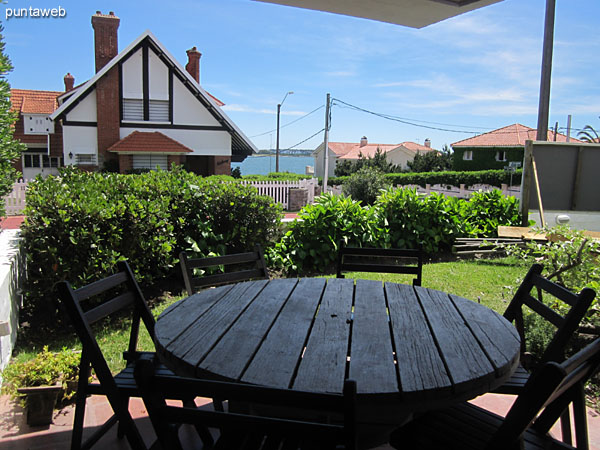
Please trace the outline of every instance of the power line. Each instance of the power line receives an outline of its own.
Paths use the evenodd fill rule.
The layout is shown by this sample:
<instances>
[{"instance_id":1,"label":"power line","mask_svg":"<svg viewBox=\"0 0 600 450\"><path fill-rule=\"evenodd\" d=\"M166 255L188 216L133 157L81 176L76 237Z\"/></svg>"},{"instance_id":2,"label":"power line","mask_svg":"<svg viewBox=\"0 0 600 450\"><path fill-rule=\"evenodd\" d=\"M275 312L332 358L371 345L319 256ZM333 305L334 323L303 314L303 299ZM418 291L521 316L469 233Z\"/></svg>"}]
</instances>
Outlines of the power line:
<instances>
[{"instance_id":1,"label":"power line","mask_svg":"<svg viewBox=\"0 0 600 450\"><path fill-rule=\"evenodd\" d=\"M286 150L289 150L300 145L316 136L325 130L325 128L323 128L315 133L309 137L296 144L292 146L287 148Z\"/></svg>"},{"instance_id":2,"label":"power line","mask_svg":"<svg viewBox=\"0 0 600 450\"><path fill-rule=\"evenodd\" d=\"M299 121L300 120L305 118L319 110L325 106L321 104L321 106L298 118L279 127L281 129L293 124ZM267 134L272 133L276 131L276 129L275 129L265 132L252 136L249 137L252 138L263 136Z\"/></svg>"}]
</instances>

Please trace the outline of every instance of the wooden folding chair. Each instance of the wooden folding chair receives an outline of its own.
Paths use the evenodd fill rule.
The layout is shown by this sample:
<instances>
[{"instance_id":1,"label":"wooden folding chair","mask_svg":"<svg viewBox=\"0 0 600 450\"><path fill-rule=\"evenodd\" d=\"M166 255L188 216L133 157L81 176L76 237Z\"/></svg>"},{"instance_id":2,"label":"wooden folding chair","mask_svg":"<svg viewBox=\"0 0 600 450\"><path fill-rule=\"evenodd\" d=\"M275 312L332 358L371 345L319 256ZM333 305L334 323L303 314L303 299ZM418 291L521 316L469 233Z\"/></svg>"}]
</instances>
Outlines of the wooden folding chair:
<instances>
[{"instance_id":1,"label":"wooden folding chair","mask_svg":"<svg viewBox=\"0 0 600 450\"><path fill-rule=\"evenodd\" d=\"M356 449L357 443L356 410L356 382L346 381L343 394L322 394L286 389L279 389L249 384L193 379L174 378L156 373L151 361L145 360L135 368L135 377L142 391L142 395L151 420L163 448L182 449L182 445L174 424L200 424L221 430L214 449L296 449L307 448L332 449L337 448ZM206 410L168 405L164 399L190 392L199 397L227 397L229 401L229 411ZM312 416L302 414L308 411L312 412Z\"/></svg>"},{"instance_id":2,"label":"wooden folding chair","mask_svg":"<svg viewBox=\"0 0 600 450\"><path fill-rule=\"evenodd\" d=\"M583 413L581 420L575 422L575 430L577 441L577 449L587 450L589 446L585 410L584 383L600 369L600 338L562 363L547 362L532 375L504 418L469 403L465 403L444 410L428 413L395 431L392 435L390 442L396 448L483 450L542 449L573 449L571 445L552 438L548 433L550 429L565 409L572 403L576 405L575 410Z\"/></svg>"},{"instance_id":3,"label":"wooden folding chair","mask_svg":"<svg viewBox=\"0 0 600 450\"><path fill-rule=\"evenodd\" d=\"M543 268L540 264L533 264L504 313L505 318L514 323L521 338L521 361L526 363L530 356L526 352L526 339L523 312L523 307L526 306L556 327L557 331L537 362L520 365L508 381L494 392L517 395L522 392L530 376L527 369L535 369L536 364L542 364L549 361L562 362L565 358L565 351L569 342L592 303L596 293L587 287L577 294L545 278L541 275ZM570 307L568 313L563 316L543 302L545 296L560 300ZM561 421L564 433L568 439L570 431L568 411Z\"/></svg>"},{"instance_id":4,"label":"wooden folding chair","mask_svg":"<svg viewBox=\"0 0 600 450\"><path fill-rule=\"evenodd\" d=\"M180 252L180 262L186 289L189 295L194 294L198 289L243 281L258 279L269 279L269 274L266 265L262 248L257 244L252 252L241 253L222 256L201 258L188 258L186 252ZM202 276L194 276L195 269L201 269L206 270L215 269L219 272L209 274Z\"/></svg>"},{"instance_id":5,"label":"wooden folding chair","mask_svg":"<svg viewBox=\"0 0 600 450\"><path fill-rule=\"evenodd\" d=\"M413 286L421 286L422 280L422 262L423 258L422 251L418 249L387 249L346 247L343 240L339 243L337 266L337 278L344 278L343 272L367 272L408 274L417 275L413 282Z\"/></svg>"},{"instance_id":6,"label":"wooden folding chair","mask_svg":"<svg viewBox=\"0 0 600 450\"><path fill-rule=\"evenodd\" d=\"M143 295L127 262L122 261L118 263L118 270L116 274L74 290L68 281L62 281L57 284L59 296L82 343L82 350L76 399L76 405L71 445L72 449L89 449L118 421L119 426L118 433L119 437L126 436L132 449L146 449L145 444L128 410L129 398L141 396L132 372L137 362L153 357L154 353L137 351L140 322L143 322L151 337L154 336L154 319L148 307ZM129 308L133 308L132 323L128 348L124 355L127 364L125 369L115 375L111 373L91 326L100 320ZM84 442L82 442L86 399L87 395L106 395L114 413L103 425ZM174 375L169 369L162 365L157 367L158 372L165 375ZM179 399L185 399L185 403L191 405L194 399L187 394ZM99 382L89 382L92 367ZM209 431L203 429L203 438L211 442Z\"/></svg>"}]
</instances>

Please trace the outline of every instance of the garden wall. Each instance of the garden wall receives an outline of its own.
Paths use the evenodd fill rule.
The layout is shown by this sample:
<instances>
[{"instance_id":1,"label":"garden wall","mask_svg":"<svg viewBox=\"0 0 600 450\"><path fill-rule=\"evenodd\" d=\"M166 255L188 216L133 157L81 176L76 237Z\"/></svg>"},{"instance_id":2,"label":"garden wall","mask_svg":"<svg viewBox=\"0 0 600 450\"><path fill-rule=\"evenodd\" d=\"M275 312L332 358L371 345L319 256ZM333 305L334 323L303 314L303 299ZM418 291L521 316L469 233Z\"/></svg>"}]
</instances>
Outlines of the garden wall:
<instances>
[{"instance_id":1,"label":"garden wall","mask_svg":"<svg viewBox=\"0 0 600 450\"><path fill-rule=\"evenodd\" d=\"M5 230L0 233L0 369L3 369L9 362L17 337L18 322L19 310L22 303L21 288L25 274L24 259L19 247L20 239L19 234L19 230Z\"/></svg>"}]
</instances>

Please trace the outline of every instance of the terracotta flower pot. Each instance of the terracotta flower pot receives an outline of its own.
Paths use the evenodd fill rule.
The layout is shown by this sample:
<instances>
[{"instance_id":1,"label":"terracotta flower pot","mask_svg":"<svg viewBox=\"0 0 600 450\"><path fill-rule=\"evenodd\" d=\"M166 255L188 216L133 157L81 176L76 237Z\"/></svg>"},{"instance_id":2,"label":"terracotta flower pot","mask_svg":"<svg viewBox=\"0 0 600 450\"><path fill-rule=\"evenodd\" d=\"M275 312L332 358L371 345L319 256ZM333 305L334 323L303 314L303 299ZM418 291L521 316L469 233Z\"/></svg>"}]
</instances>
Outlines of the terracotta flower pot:
<instances>
[{"instance_id":1,"label":"terracotta flower pot","mask_svg":"<svg viewBox=\"0 0 600 450\"><path fill-rule=\"evenodd\" d=\"M51 386L42 386L19 388L18 392L26 396L25 407L27 424L31 426L48 425L52 423L53 412L57 401L58 396L62 388L61 383Z\"/></svg>"}]
</instances>

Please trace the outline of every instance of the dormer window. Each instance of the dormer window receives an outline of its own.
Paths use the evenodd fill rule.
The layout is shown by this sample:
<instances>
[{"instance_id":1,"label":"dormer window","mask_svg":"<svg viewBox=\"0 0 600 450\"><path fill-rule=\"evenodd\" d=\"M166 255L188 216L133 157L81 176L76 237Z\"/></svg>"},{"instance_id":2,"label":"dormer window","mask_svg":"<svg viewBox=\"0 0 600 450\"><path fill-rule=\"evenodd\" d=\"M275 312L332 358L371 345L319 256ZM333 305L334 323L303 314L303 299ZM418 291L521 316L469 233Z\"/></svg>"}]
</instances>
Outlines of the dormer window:
<instances>
[{"instance_id":1,"label":"dormer window","mask_svg":"<svg viewBox=\"0 0 600 450\"><path fill-rule=\"evenodd\" d=\"M41 134L45 135L54 132L54 126L48 115L36 114L25 114L24 117L24 134L35 134L39 135Z\"/></svg>"}]
</instances>

